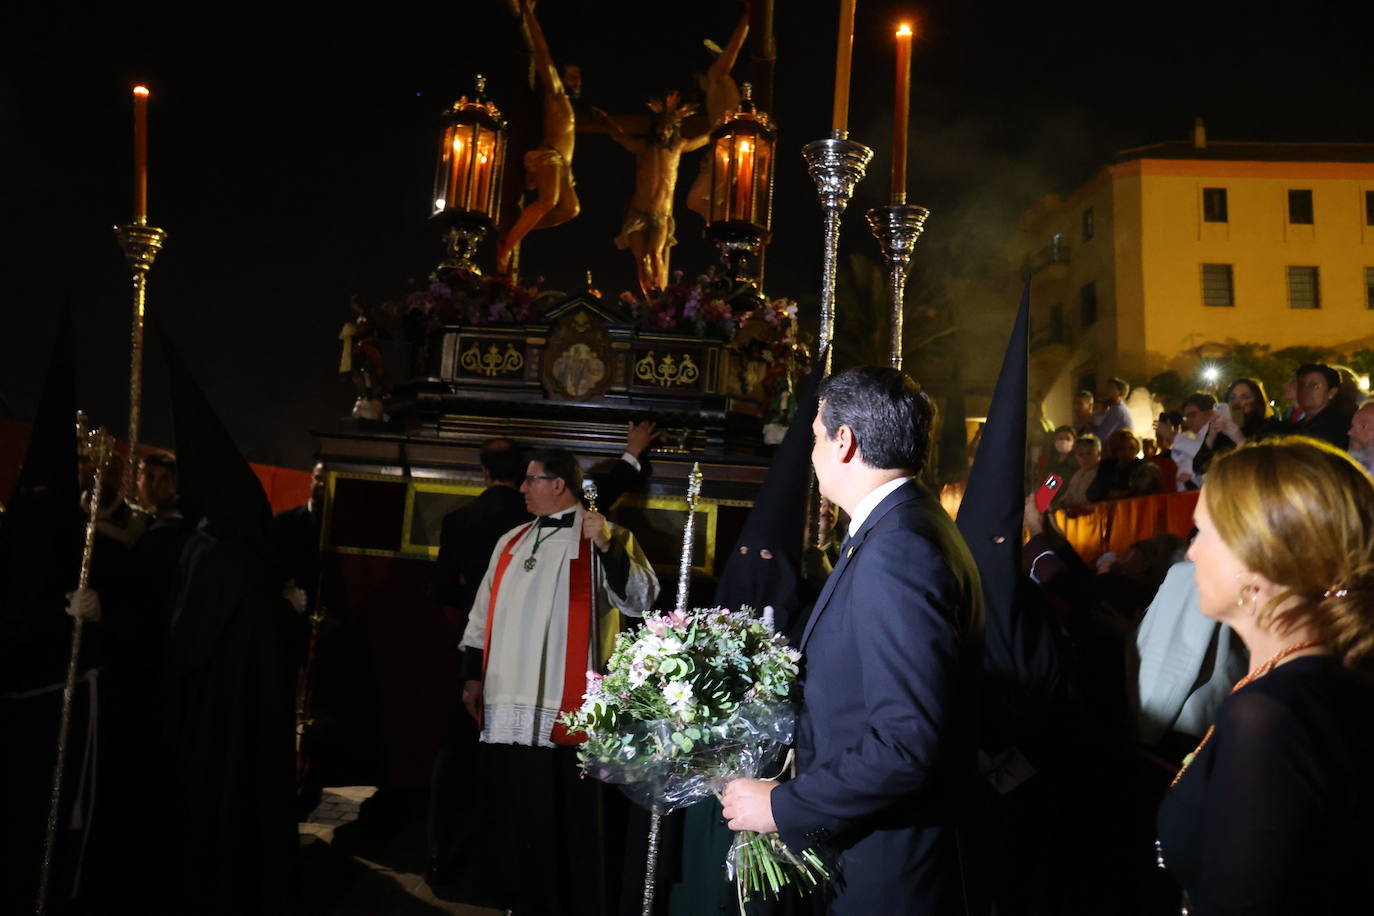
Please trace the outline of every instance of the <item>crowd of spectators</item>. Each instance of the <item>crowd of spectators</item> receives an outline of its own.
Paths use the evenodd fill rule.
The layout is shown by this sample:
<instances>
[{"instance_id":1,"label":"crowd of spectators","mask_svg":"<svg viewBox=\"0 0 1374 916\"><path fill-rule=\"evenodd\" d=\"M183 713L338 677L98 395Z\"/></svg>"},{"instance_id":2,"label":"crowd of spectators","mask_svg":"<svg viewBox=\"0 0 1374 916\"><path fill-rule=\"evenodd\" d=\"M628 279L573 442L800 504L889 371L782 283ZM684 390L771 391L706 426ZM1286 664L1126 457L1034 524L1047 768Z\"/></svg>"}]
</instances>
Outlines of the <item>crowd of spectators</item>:
<instances>
[{"instance_id":1,"label":"crowd of spectators","mask_svg":"<svg viewBox=\"0 0 1374 916\"><path fill-rule=\"evenodd\" d=\"M1280 435L1304 435L1348 451L1366 470L1374 468L1374 401L1361 405L1364 394L1350 370L1314 363L1299 367L1277 403L1270 399L1259 379L1244 377L1233 379L1221 400L1202 390L1187 395L1176 408L1159 413L1150 438L1139 438L1124 400L1131 390L1126 380L1110 378L1099 395L1083 389L1072 398L1072 422L1055 428L1033 467L1035 486L1052 474L1060 478L1053 508L1073 511L1106 500L1200 489L1212 459L1241 445Z\"/></svg>"}]
</instances>

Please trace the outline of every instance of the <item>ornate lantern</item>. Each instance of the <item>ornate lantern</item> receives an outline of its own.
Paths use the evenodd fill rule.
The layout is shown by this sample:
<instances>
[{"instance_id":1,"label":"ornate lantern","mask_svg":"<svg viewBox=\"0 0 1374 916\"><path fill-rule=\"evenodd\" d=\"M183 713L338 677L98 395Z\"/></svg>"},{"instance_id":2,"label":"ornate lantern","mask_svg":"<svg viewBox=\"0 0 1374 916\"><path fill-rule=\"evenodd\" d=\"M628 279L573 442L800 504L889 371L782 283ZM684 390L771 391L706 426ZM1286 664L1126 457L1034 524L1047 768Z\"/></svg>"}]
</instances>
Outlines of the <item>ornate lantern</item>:
<instances>
[{"instance_id":1,"label":"ornate lantern","mask_svg":"<svg viewBox=\"0 0 1374 916\"><path fill-rule=\"evenodd\" d=\"M711 133L711 189L707 232L721 249L723 260L732 279L762 286L762 249L770 240L774 153L777 133L766 113L756 111L751 98L751 85L745 82L740 107Z\"/></svg>"},{"instance_id":2,"label":"ornate lantern","mask_svg":"<svg viewBox=\"0 0 1374 916\"><path fill-rule=\"evenodd\" d=\"M482 97L485 93L485 78L477 74L475 95L460 97L443 117L432 204L432 219L438 221L444 230L448 256L440 265L441 269L457 269L481 273L471 258L476 246L493 226L499 213L500 195L506 150L506 125L495 105Z\"/></svg>"}]
</instances>

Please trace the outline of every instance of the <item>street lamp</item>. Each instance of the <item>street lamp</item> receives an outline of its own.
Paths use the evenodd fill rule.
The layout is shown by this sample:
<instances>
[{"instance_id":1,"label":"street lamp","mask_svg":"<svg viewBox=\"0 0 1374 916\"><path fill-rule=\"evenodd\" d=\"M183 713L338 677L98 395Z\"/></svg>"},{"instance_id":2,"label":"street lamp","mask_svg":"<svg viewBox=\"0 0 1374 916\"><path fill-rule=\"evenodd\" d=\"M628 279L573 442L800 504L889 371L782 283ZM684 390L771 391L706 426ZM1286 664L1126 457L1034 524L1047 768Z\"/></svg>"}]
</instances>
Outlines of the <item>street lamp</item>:
<instances>
[{"instance_id":1,"label":"street lamp","mask_svg":"<svg viewBox=\"0 0 1374 916\"><path fill-rule=\"evenodd\" d=\"M443 230L449 256L439 265L441 269L456 269L481 274L471 257L476 247L495 223L500 208L500 194L506 151L506 125L494 103L485 99L485 78L479 74L476 78L476 90L472 98L462 95L443 116L430 219L437 221Z\"/></svg>"}]
</instances>

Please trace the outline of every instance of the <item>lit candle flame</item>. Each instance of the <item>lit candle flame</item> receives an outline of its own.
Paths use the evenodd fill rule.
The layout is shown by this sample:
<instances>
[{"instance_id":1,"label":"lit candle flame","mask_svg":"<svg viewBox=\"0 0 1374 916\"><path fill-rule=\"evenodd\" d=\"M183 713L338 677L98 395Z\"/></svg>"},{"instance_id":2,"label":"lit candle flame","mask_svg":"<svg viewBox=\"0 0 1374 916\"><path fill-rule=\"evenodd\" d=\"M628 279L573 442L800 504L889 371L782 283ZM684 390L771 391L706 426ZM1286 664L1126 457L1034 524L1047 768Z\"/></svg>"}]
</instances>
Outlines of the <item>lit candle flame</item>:
<instances>
[{"instance_id":1,"label":"lit candle flame","mask_svg":"<svg viewBox=\"0 0 1374 916\"><path fill-rule=\"evenodd\" d=\"M751 148L750 143L746 140L742 140L740 146L740 150L742 153L746 153L750 152Z\"/></svg>"},{"instance_id":2,"label":"lit candle flame","mask_svg":"<svg viewBox=\"0 0 1374 916\"><path fill-rule=\"evenodd\" d=\"M912 27L908 24L904 23L899 26L896 34L903 37L912 35Z\"/></svg>"},{"instance_id":3,"label":"lit candle flame","mask_svg":"<svg viewBox=\"0 0 1374 916\"><path fill-rule=\"evenodd\" d=\"M133 94L146 98L149 94L149 90L146 86L138 85L133 88Z\"/></svg>"}]
</instances>

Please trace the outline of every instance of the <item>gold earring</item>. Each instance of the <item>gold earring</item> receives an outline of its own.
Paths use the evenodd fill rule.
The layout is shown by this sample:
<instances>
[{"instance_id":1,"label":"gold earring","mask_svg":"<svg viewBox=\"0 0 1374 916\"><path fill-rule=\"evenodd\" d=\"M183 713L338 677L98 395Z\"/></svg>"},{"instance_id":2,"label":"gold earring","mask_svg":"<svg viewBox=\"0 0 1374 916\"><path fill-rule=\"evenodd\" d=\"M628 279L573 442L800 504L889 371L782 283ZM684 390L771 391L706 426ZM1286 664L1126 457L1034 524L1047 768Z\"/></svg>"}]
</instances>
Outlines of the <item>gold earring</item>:
<instances>
[{"instance_id":1,"label":"gold earring","mask_svg":"<svg viewBox=\"0 0 1374 916\"><path fill-rule=\"evenodd\" d=\"M1246 584L1241 587L1239 596L1236 602L1236 607L1242 607L1248 602L1253 602L1257 600L1259 588L1252 584Z\"/></svg>"}]
</instances>

